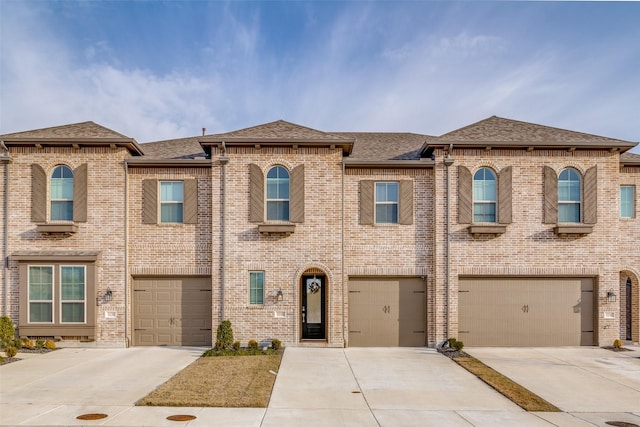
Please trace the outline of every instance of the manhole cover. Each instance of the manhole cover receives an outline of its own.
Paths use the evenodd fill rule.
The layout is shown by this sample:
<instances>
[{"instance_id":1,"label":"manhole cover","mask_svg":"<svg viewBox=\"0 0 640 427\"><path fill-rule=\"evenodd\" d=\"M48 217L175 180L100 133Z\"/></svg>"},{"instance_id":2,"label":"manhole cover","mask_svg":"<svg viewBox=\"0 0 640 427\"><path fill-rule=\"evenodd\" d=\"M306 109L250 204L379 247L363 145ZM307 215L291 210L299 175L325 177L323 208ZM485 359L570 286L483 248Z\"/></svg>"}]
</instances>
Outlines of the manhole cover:
<instances>
[{"instance_id":1,"label":"manhole cover","mask_svg":"<svg viewBox=\"0 0 640 427\"><path fill-rule=\"evenodd\" d=\"M76 417L76 419L83 420L97 420L102 419L108 417L108 415L107 414L97 413L90 413L88 414L83 414Z\"/></svg>"},{"instance_id":2,"label":"manhole cover","mask_svg":"<svg viewBox=\"0 0 640 427\"><path fill-rule=\"evenodd\" d=\"M618 427L640 427L636 424L623 421L607 421L606 424Z\"/></svg>"},{"instance_id":3,"label":"manhole cover","mask_svg":"<svg viewBox=\"0 0 640 427\"><path fill-rule=\"evenodd\" d=\"M172 415L167 417L166 419L172 421L190 421L196 419L196 416L190 415L185 415L182 414L178 415Z\"/></svg>"}]
</instances>

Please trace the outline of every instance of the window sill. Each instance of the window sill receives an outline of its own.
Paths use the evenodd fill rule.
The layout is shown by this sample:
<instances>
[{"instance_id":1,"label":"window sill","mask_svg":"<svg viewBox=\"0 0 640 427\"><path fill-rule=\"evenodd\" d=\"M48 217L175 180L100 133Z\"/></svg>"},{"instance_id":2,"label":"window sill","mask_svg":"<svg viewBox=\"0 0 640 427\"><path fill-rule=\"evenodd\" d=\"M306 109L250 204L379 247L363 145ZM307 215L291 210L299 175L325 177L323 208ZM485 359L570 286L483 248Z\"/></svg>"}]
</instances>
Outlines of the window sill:
<instances>
[{"instance_id":1,"label":"window sill","mask_svg":"<svg viewBox=\"0 0 640 427\"><path fill-rule=\"evenodd\" d=\"M490 235L497 236L505 233L507 226L505 225L494 224L488 225L477 225L473 224L467 228L470 234L475 237L482 235Z\"/></svg>"},{"instance_id":2,"label":"window sill","mask_svg":"<svg viewBox=\"0 0 640 427\"><path fill-rule=\"evenodd\" d=\"M66 234L75 234L78 230L78 226L74 224L57 224L54 223L50 224L38 224L36 229L38 232L51 234L55 233Z\"/></svg>"},{"instance_id":3,"label":"window sill","mask_svg":"<svg viewBox=\"0 0 640 427\"><path fill-rule=\"evenodd\" d=\"M262 234L282 234L289 235L295 233L295 224L258 224L258 231Z\"/></svg>"},{"instance_id":4,"label":"window sill","mask_svg":"<svg viewBox=\"0 0 640 427\"><path fill-rule=\"evenodd\" d=\"M560 237L567 236L578 236L587 235L593 232L593 226L584 224L562 224L557 226L553 228L555 234Z\"/></svg>"}]
</instances>

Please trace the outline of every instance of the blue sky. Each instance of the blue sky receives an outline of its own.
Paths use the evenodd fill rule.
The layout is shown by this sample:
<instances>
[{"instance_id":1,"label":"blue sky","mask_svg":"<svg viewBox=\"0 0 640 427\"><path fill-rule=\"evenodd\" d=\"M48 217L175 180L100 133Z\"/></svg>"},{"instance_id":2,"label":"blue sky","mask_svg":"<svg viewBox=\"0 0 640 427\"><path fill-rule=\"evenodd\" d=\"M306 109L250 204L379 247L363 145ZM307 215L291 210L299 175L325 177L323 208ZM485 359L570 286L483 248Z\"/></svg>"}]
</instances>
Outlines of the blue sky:
<instances>
[{"instance_id":1,"label":"blue sky","mask_svg":"<svg viewBox=\"0 0 640 427\"><path fill-rule=\"evenodd\" d=\"M281 119L326 131L402 131L439 135L493 115L640 142L640 2L446 2L424 1L400 2L328 1L253 2L171 1L0 1L0 134L91 120L143 142L198 135L205 126L208 133L224 132Z\"/></svg>"}]
</instances>

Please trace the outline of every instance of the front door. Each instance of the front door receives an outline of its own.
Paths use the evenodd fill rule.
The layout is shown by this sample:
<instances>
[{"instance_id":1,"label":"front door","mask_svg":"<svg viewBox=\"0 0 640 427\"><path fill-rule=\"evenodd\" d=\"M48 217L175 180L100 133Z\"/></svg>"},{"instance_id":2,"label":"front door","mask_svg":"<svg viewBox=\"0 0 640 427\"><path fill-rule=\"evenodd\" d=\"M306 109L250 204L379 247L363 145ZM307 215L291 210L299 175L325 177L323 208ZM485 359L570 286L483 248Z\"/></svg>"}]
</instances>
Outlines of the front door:
<instances>
[{"instance_id":1,"label":"front door","mask_svg":"<svg viewBox=\"0 0 640 427\"><path fill-rule=\"evenodd\" d=\"M326 281L325 276L321 275L302 275L301 290L302 299L301 308L302 334L302 339L326 339L326 326L325 317Z\"/></svg>"},{"instance_id":2,"label":"front door","mask_svg":"<svg viewBox=\"0 0 640 427\"><path fill-rule=\"evenodd\" d=\"M629 277L626 282L626 335L626 340L632 340L632 315L633 311L632 308L632 283Z\"/></svg>"}]
</instances>

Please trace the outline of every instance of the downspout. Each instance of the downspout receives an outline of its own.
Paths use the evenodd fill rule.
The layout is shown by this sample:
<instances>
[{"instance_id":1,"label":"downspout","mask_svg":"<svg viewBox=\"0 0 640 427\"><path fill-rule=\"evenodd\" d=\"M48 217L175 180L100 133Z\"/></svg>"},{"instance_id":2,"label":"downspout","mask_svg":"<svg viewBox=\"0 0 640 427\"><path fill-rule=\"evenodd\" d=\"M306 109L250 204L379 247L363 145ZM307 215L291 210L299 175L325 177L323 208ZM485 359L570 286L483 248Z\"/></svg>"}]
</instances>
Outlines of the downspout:
<instances>
[{"instance_id":1,"label":"downspout","mask_svg":"<svg viewBox=\"0 0 640 427\"><path fill-rule=\"evenodd\" d=\"M129 285L128 287L129 273L128 250L129 238L128 207L129 203L128 196L129 198L128 185L128 164L125 159L124 164L125 179L124 190L124 221L125 225L124 238L124 262L125 266L124 271L124 321L125 343L125 347L130 347L130 339L128 327L128 319L129 315L128 302L128 297Z\"/></svg>"},{"instance_id":2,"label":"downspout","mask_svg":"<svg viewBox=\"0 0 640 427\"><path fill-rule=\"evenodd\" d=\"M219 159L221 166L221 210L220 214L221 240L221 246L220 255L221 259L220 278L220 322L225 321L225 304L226 256L226 187L226 166L229 161L229 159L226 154L226 146L224 140L221 144L221 154Z\"/></svg>"},{"instance_id":3,"label":"downspout","mask_svg":"<svg viewBox=\"0 0 640 427\"><path fill-rule=\"evenodd\" d=\"M450 155L453 149L453 144L451 144L444 160L446 185L446 198L447 200L445 214L445 231L446 235L445 244L446 249L445 256L445 284L446 306L445 340L449 338L450 324L450 301L451 297L450 292L450 213L451 205L450 200L451 196L450 185L450 176L449 167L454 164L454 159L450 157Z\"/></svg>"},{"instance_id":4,"label":"downspout","mask_svg":"<svg viewBox=\"0 0 640 427\"><path fill-rule=\"evenodd\" d=\"M3 141L0 141L0 148L6 152L6 155L0 158L4 166L4 190L3 217L4 219L3 230L3 294L4 300L3 315L9 316L8 287L9 266L8 243L8 228L9 220L8 216L9 210L9 173L10 171L9 164L12 160L10 156L7 148Z\"/></svg>"},{"instance_id":5,"label":"downspout","mask_svg":"<svg viewBox=\"0 0 640 427\"><path fill-rule=\"evenodd\" d=\"M346 323L345 310L345 295L344 291L345 285L345 264L344 249L345 245L344 236L345 218L344 201L344 187L345 165L342 161L341 188L341 285L342 305L341 303L342 311L342 329L343 347L347 347L346 334L346 328L345 321Z\"/></svg>"}]
</instances>

